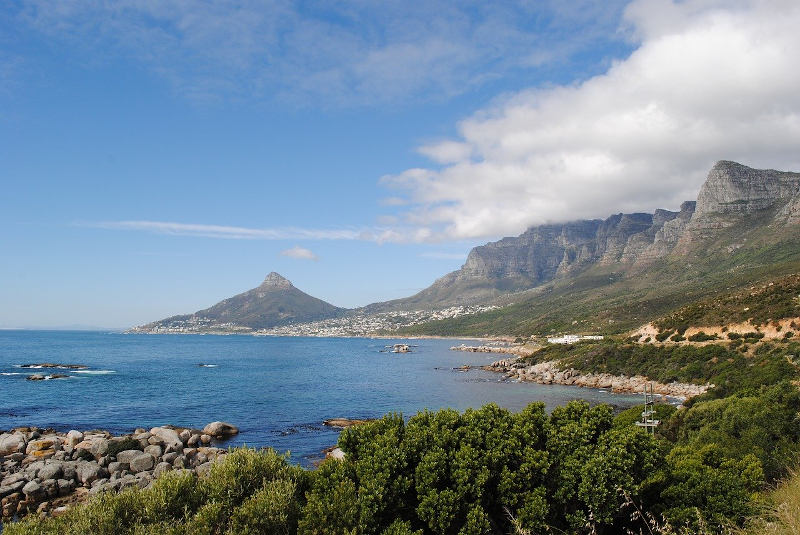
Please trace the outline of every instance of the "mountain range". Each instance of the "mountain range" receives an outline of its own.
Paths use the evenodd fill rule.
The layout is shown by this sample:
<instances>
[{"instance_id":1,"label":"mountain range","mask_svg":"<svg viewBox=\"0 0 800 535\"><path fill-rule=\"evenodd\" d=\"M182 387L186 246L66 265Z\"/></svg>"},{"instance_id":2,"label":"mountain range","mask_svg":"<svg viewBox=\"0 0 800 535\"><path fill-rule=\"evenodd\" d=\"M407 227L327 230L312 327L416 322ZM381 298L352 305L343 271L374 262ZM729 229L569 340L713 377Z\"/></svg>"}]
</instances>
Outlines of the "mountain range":
<instances>
[{"instance_id":1,"label":"mountain range","mask_svg":"<svg viewBox=\"0 0 800 535\"><path fill-rule=\"evenodd\" d=\"M440 308L457 305L500 304L503 309L414 327L413 334L527 334L573 328L615 330L630 327L652 315L662 313L707 293L800 269L800 173L753 169L735 162L719 160L710 171L695 201L685 201L677 211L661 210L650 213L616 214L606 218L533 226L517 237L508 237L472 249L462 267L436 280L431 286L408 298L372 304L356 311L361 314ZM172 317L137 329L151 332L167 326L192 322L220 328L249 330L336 317L352 313L302 293L281 276L272 272L261 286L191 315Z\"/></svg>"}]
</instances>

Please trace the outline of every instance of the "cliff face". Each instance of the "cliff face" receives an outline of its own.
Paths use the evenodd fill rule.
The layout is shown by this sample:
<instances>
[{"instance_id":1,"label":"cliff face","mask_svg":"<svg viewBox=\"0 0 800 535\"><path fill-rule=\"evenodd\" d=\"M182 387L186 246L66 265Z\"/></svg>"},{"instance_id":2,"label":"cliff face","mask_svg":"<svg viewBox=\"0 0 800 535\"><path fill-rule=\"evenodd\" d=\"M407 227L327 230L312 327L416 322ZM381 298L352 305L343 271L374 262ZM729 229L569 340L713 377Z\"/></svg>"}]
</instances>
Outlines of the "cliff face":
<instances>
[{"instance_id":1,"label":"cliff face","mask_svg":"<svg viewBox=\"0 0 800 535\"><path fill-rule=\"evenodd\" d=\"M712 239L723 229L739 224L770 224L783 226L800 224L800 174L770 170L756 170L734 162L720 161L711 169L696 201L685 201L677 212L658 209L653 213L616 214L604 220L585 220L532 227L518 237L508 237L473 249L461 269L446 275L415 296L394 302L394 307L475 303L505 293L533 288L552 280L579 273L594 265L603 265L622 272L643 267L661 258L686 252L702 245L705 240Z\"/></svg>"}]
</instances>

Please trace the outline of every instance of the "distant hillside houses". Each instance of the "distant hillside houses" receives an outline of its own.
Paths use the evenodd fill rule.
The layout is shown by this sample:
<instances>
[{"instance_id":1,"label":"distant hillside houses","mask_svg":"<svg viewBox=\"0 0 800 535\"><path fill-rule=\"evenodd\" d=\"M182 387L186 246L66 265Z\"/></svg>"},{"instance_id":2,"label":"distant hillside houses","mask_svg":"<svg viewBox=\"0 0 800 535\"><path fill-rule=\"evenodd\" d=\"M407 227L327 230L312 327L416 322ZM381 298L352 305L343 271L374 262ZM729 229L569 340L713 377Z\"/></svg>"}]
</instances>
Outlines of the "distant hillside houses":
<instances>
[{"instance_id":1,"label":"distant hillside houses","mask_svg":"<svg viewBox=\"0 0 800 535\"><path fill-rule=\"evenodd\" d=\"M561 337L549 338L547 340L548 343L557 344L572 344L580 341L587 340L602 340L604 337L601 335L565 335Z\"/></svg>"}]
</instances>

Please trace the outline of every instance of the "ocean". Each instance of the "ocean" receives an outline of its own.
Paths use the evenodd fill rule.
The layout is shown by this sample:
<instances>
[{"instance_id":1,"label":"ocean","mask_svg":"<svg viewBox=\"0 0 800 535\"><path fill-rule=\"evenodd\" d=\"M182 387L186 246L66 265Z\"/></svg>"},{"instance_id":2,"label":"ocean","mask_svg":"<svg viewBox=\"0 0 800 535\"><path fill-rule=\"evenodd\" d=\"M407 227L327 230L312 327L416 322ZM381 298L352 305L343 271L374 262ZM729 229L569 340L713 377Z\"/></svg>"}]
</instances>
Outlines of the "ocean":
<instances>
[{"instance_id":1,"label":"ocean","mask_svg":"<svg viewBox=\"0 0 800 535\"><path fill-rule=\"evenodd\" d=\"M118 333L74 331L0 331L0 431L19 426L51 427L60 430L106 429L116 434L165 424L201 428L210 421L223 420L238 426L241 434L223 444L273 448L281 452L290 451L292 461L307 466L322 457L322 450L336 443L339 431L322 425L325 418L375 418L394 411L409 417L423 410L449 407L462 410L492 402L517 412L532 401L543 401L549 410L577 398L594 403L608 403L622 409L641 402L639 396L574 387L500 381L502 375L478 370L460 371L457 366L487 364L505 355L451 351L449 347L470 341L435 339L308 338L197 335L129 335ZM42 362L86 365L88 370L26 369L22 365ZM412 353L399 354L388 353L386 347L399 342L412 344ZM62 373L70 378L29 382L27 375Z\"/></svg>"}]
</instances>

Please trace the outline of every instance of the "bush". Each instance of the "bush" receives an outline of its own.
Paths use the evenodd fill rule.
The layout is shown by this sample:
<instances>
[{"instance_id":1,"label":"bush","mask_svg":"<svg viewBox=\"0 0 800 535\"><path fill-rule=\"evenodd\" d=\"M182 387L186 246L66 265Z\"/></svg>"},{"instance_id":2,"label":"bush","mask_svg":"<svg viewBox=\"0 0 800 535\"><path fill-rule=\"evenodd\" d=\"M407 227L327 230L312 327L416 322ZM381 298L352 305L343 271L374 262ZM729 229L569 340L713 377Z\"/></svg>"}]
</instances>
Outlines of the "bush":
<instances>
[{"instance_id":1,"label":"bush","mask_svg":"<svg viewBox=\"0 0 800 535\"><path fill-rule=\"evenodd\" d=\"M226 457L224 463L214 463L206 477L200 480L199 489L207 500L223 504L225 509L229 514L245 500L257 492L268 482L279 479L287 479L302 482L306 480L307 474L301 468L287 464L288 456L278 454L271 449L260 452L247 448L240 448L231 451Z\"/></svg>"},{"instance_id":2,"label":"bush","mask_svg":"<svg viewBox=\"0 0 800 535\"><path fill-rule=\"evenodd\" d=\"M277 535L289 535L296 532L299 509L299 502L296 482L286 479L278 479L269 481L253 495L245 500L241 506L235 510L231 517L230 531L238 535L255 535L265 533Z\"/></svg>"},{"instance_id":3,"label":"bush","mask_svg":"<svg viewBox=\"0 0 800 535\"><path fill-rule=\"evenodd\" d=\"M673 334L673 330L666 330L658 333L655 338L659 342L663 342Z\"/></svg>"},{"instance_id":4,"label":"bush","mask_svg":"<svg viewBox=\"0 0 800 535\"><path fill-rule=\"evenodd\" d=\"M741 460L727 459L716 445L710 444L698 449L691 447L677 447L667 457L667 484L661 495L664 515L672 525L689 527L687 533L696 533L704 522L718 528L726 525L731 521L741 524L757 510L754 498L763 481L763 474L759 461L752 455L746 455Z\"/></svg>"},{"instance_id":5,"label":"bush","mask_svg":"<svg viewBox=\"0 0 800 535\"><path fill-rule=\"evenodd\" d=\"M706 334L703 330L691 336L687 339L692 342L700 342L712 340L717 340L718 336L715 334Z\"/></svg>"}]
</instances>

